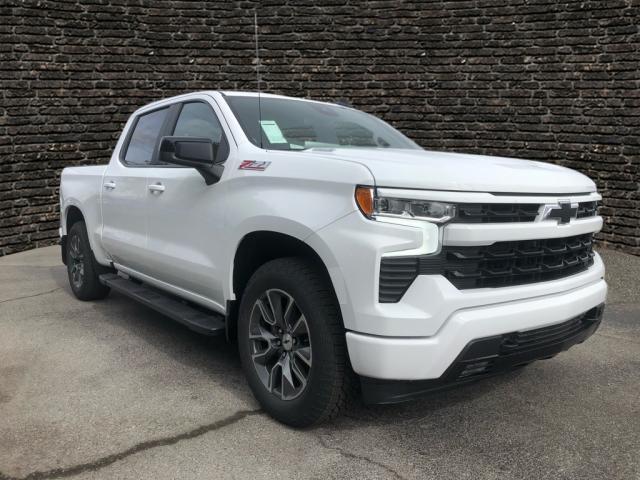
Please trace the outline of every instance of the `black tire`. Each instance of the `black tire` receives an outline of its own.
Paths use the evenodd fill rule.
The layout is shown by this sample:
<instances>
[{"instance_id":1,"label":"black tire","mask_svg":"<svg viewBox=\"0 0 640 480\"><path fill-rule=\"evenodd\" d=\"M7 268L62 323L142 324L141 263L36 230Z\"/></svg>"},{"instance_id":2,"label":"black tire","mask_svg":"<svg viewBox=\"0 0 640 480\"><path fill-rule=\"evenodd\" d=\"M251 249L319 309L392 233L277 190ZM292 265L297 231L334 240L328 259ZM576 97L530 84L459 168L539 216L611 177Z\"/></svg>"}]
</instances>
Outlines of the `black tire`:
<instances>
[{"instance_id":1,"label":"black tire","mask_svg":"<svg viewBox=\"0 0 640 480\"><path fill-rule=\"evenodd\" d=\"M345 331L342 322L339 306L330 282L316 264L303 258L290 257L273 260L263 265L253 274L243 293L238 316L238 340L241 362L251 390L266 412L282 423L296 427L305 427L331 419L338 415L354 397L356 378L350 366L346 346ZM281 371L281 386L279 395L274 388L271 392L257 370L261 368L254 363L255 341L250 339L250 328L255 334L256 318L264 319L260 313L251 315L256 307L260 311L257 300L268 298L269 292L286 292L295 302L296 313L290 316L300 319L303 315L310 345L308 376L301 393L295 398L284 399L285 381ZM292 368L295 360L295 348L287 341L294 351L281 351L274 353L277 359L290 355ZM283 337L275 343L285 344ZM305 341L301 339L299 349ZM292 342L299 341L297 336Z\"/></svg>"},{"instance_id":2,"label":"black tire","mask_svg":"<svg viewBox=\"0 0 640 480\"><path fill-rule=\"evenodd\" d=\"M68 233L66 245L67 270L70 285L73 292L77 298L84 301L102 299L108 295L110 288L102 284L99 280L99 275L111 271L109 268L104 267L97 263L90 246L85 224L82 220L74 223Z\"/></svg>"}]
</instances>

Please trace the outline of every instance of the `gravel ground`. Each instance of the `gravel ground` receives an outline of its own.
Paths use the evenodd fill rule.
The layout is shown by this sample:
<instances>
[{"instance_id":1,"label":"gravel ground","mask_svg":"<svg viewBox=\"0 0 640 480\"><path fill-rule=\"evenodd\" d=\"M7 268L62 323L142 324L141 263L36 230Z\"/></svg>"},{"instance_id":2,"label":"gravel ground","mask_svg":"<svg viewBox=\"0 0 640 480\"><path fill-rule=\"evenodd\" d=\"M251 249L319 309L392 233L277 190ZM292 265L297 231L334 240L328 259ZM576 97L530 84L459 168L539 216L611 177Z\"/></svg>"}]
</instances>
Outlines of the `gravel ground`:
<instances>
[{"instance_id":1,"label":"gravel ground","mask_svg":"<svg viewBox=\"0 0 640 480\"><path fill-rule=\"evenodd\" d=\"M640 479L640 258L611 251L601 251L609 270L610 296L602 327L590 340L551 360L537 362L524 370L398 406L356 407L333 423L309 430L294 430L278 424L261 412L244 381L235 349L220 339L204 338L115 293L102 302L83 303L73 299L56 246L0 258L0 480L63 478L183 479L198 478L317 478L475 479L479 478Z\"/></svg>"}]
</instances>

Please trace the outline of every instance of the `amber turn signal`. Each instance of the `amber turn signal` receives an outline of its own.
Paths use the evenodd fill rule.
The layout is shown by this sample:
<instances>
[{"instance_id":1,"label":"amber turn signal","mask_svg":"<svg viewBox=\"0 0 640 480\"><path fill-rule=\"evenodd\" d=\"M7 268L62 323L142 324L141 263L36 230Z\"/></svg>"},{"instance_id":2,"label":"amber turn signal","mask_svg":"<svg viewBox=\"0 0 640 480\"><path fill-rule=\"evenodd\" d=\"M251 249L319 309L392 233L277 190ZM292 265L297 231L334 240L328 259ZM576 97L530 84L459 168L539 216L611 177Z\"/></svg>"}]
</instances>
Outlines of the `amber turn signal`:
<instances>
[{"instance_id":1,"label":"amber turn signal","mask_svg":"<svg viewBox=\"0 0 640 480\"><path fill-rule=\"evenodd\" d=\"M355 199L358 206L361 211L366 217L371 218L374 212L374 188L366 186L357 186L355 192Z\"/></svg>"}]
</instances>

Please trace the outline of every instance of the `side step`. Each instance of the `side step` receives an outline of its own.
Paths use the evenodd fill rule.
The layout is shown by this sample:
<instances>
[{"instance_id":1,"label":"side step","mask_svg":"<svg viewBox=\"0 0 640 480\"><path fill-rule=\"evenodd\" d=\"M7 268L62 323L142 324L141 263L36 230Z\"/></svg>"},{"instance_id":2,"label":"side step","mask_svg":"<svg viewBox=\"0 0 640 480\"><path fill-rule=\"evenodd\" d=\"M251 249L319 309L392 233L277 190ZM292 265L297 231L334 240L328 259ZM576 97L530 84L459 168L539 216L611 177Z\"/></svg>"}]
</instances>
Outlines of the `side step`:
<instances>
[{"instance_id":1,"label":"side step","mask_svg":"<svg viewBox=\"0 0 640 480\"><path fill-rule=\"evenodd\" d=\"M225 335L225 321L222 315L207 311L191 306L172 296L152 287L132 281L113 273L100 275L100 282L120 293L129 297L185 325L196 332L208 335Z\"/></svg>"}]
</instances>

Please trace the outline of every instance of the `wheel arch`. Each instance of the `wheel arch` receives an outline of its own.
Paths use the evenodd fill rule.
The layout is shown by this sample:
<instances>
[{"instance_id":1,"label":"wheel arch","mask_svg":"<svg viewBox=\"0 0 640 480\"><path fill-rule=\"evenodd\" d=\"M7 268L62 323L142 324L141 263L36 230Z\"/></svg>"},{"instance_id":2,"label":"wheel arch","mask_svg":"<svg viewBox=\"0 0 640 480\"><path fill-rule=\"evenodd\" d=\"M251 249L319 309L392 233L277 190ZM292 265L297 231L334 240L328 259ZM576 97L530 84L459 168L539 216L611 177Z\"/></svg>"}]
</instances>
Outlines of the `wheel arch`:
<instances>
[{"instance_id":1,"label":"wheel arch","mask_svg":"<svg viewBox=\"0 0 640 480\"><path fill-rule=\"evenodd\" d=\"M66 244L68 235L70 230L74 224L80 221L85 221L85 218L80 208L72 204L67 206L63 212L61 220L62 234L60 239L62 260L63 264L67 265L67 253Z\"/></svg>"},{"instance_id":2,"label":"wheel arch","mask_svg":"<svg viewBox=\"0 0 640 480\"><path fill-rule=\"evenodd\" d=\"M67 199L62 209L60 221L61 227L61 245L64 247L70 230L74 224L80 221L84 221L86 228L90 246L93 254L99 264L103 266L110 266L110 260L106 253L101 246L100 236L101 228L100 217L96 218L96 214L91 213L91 207L86 212L81 203L73 199ZM63 250L63 261L66 261L65 247Z\"/></svg>"},{"instance_id":3,"label":"wheel arch","mask_svg":"<svg viewBox=\"0 0 640 480\"><path fill-rule=\"evenodd\" d=\"M75 205L69 205L66 209L64 216L64 231L67 235L73 225L79 221L86 221L84 215L79 207Z\"/></svg>"},{"instance_id":4,"label":"wheel arch","mask_svg":"<svg viewBox=\"0 0 640 480\"><path fill-rule=\"evenodd\" d=\"M278 258L291 257L304 257L315 263L332 287L333 291L337 294L334 282L325 261L317 251L302 239L288 234L269 230L256 230L245 235L239 242L235 252L232 267L232 287L235 299L227 302L227 334L229 338L235 336L238 309L244 290L245 286L255 271L267 262Z\"/></svg>"}]
</instances>

